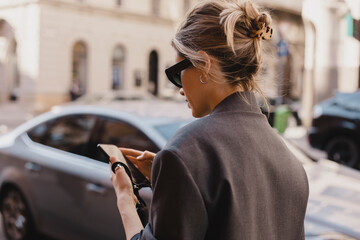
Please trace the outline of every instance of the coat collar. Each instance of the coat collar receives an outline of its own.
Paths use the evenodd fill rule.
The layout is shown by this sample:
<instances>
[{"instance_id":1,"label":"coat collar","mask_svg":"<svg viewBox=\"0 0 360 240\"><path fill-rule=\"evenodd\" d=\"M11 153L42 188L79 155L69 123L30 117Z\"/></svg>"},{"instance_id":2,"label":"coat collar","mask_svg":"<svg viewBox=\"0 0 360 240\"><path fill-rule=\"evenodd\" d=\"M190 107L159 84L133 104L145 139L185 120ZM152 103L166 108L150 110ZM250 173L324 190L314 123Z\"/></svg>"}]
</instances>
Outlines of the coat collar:
<instances>
[{"instance_id":1,"label":"coat collar","mask_svg":"<svg viewBox=\"0 0 360 240\"><path fill-rule=\"evenodd\" d=\"M257 101L253 92L237 92L230 95L220 102L213 110L210 115L227 112L250 112L261 113L260 109L257 103Z\"/></svg>"}]
</instances>

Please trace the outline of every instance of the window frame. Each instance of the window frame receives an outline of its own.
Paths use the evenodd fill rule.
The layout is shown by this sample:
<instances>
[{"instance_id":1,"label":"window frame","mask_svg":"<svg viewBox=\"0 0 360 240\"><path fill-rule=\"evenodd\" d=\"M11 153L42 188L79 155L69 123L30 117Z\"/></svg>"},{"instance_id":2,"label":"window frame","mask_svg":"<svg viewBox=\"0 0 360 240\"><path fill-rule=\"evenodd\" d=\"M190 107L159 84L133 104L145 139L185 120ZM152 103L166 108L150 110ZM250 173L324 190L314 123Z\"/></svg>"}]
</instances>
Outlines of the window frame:
<instances>
[{"instance_id":1,"label":"window frame","mask_svg":"<svg viewBox=\"0 0 360 240\"><path fill-rule=\"evenodd\" d=\"M45 143L44 144L44 139L48 138L50 135L50 131L59 120L70 117L75 118L87 116L89 116L95 119L94 125L90 132L89 136L86 143L85 144L86 148L88 148L97 130L99 124L99 120L100 120L98 115L89 113L80 113L78 114L71 114L58 116L40 123L33 127L29 129L25 132L29 138L32 142L38 144L54 149L79 156L84 157L88 157L87 155L83 154L75 153L52 146ZM43 134L41 138L41 141L34 141L30 135L29 132L43 124L47 124L47 128Z\"/></svg>"}]
</instances>

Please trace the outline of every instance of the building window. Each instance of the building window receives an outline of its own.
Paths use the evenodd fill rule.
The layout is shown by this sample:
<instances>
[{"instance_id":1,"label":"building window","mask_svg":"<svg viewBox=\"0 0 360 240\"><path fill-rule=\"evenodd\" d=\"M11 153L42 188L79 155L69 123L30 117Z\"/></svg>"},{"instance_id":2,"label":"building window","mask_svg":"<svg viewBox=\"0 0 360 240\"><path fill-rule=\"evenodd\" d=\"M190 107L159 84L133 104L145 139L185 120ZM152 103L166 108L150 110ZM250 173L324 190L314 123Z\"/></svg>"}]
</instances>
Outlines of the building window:
<instances>
[{"instance_id":1,"label":"building window","mask_svg":"<svg viewBox=\"0 0 360 240\"><path fill-rule=\"evenodd\" d=\"M160 0L152 0L152 11L153 15L159 15L160 13Z\"/></svg>"},{"instance_id":2,"label":"building window","mask_svg":"<svg viewBox=\"0 0 360 240\"><path fill-rule=\"evenodd\" d=\"M149 78L148 91L154 95L158 95L158 55L156 51L154 50L150 53L149 60Z\"/></svg>"},{"instance_id":3,"label":"building window","mask_svg":"<svg viewBox=\"0 0 360 240\"><path fill-rule=\"evenodd\" d=\"M77 97L85 93L86 93L87 77L87 48L84 42L80 41L80 42L75 43L72 51L72 78L71 89L76 97Z\"/></svg>"},{"instance_id":4,"label":"building window","mask_svg":"<svg viewBox=\"0 0 360 240\"><path fill-rule=\"evenodd\" d=\"M117 46L114 50L113 54L112 63L112 89L116 90L118 89L122 89L124 86L124 74L125 56L125 52L123 47L121 46Z\"/></svg>"}]
</instances>

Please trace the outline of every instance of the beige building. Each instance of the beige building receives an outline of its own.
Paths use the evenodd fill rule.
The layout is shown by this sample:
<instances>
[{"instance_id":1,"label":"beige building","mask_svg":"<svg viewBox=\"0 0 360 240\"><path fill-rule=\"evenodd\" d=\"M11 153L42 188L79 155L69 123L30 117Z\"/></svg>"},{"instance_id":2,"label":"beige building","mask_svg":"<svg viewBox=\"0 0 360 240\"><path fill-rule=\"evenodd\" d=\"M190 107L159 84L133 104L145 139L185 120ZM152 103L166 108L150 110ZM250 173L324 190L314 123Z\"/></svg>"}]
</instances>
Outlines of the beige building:
<instances>
[{"instance_id":1,"label":"beige building","mask_svg":"<svg viewBox=\"0 0 360 240\"><path fill-rule=\"evenodd\" d=\"M167 81L163 70L174 62L175 53L170 43L180 19L191 5L198 0L27 0L0 0L0 104L12 97L20 96L20 101L34 101L39 111L46 109L51 105L69 100L69 89L79 89L81 93L105 92L111 89L125 89L145 92L149 91L160 96L168 96L174 94L175 89ZM293 1L283 0L253 0L269 9L273 16L275 33L272 40L266 42L266 52L264 69L262 70L261 83L267 95L274 99L285 96L295 100L301 99L303 92L303 80L305 41L304 26L301 16L302 0ZM283 41L287 43L287 54L279 54L278 44Z\"/></svg>"},{"instance_id":2,"label":"beige building","mask_svg":"<svg viewBox=\"0 0 360 240\"><path fill-rule=\"evenodd\" d=\"M149 91L162 96L171 94L174 90L167 82L162 70L174 62L175 53L170 44L180 18L189 7L191 0L174 0L168 1L149 0L0 0L0 101L5 101L12 96L20 95L23 101L35 101L40 111L52 105L69 99L69 91L72 86L83 93L104 92L111 89L134 89L140 91Z\"/></svg>"}]
</instances>

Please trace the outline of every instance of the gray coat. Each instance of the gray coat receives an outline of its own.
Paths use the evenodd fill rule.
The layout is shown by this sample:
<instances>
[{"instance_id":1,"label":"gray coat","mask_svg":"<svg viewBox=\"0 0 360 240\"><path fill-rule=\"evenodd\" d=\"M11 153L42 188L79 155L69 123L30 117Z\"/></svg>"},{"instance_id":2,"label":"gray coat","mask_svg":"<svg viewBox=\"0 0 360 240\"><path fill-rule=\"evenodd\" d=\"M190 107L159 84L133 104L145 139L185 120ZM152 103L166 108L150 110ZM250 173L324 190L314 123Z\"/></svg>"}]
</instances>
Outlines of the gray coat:
<instances>
[{"instance_id":1,"label":"gray coat","mask_svg":"<svg viewBox=\"0 0 360 240\"><path fill-rule=\"evenodd\" d=\"M179 130L154 160L152 174L153 198L150 211L149 223L141 233L133 238L168 240L198 240L202 239L233 240L245 239L278 240L304 239L304 220L308 197L308 182L304 169L297 159L291 154L284 143L268 123L265 116L261 112L252 93L242 93L246 100L237 94L230 95L218 105L209 116L197 120Z\"/></svg>"}]
</instances>

